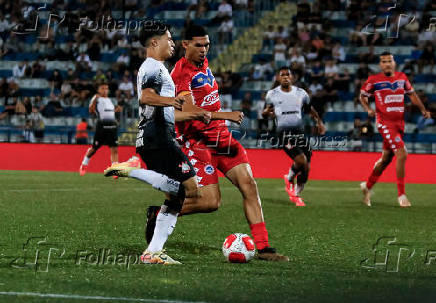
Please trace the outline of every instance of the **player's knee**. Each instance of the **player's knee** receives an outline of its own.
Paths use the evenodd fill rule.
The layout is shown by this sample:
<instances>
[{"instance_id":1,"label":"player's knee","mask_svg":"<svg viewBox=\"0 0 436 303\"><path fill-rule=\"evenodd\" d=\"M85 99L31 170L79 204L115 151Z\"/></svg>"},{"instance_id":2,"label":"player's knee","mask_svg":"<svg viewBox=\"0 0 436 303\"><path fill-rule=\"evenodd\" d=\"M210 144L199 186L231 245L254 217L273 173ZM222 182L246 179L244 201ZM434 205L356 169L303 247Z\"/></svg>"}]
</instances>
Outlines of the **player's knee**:
<instances>
[{"instance_id":1,"label":"player's knee","mask_svg":"<svg viewBox=\"0 0 436 303\"><path fill-rule=\"evenodd\" d=\"M301 169L304 169L307 165L307 159L305 155L303 154L299 154L301 155L296 156L294 159L295 164Z\"/></svg>"},{"instance_id":2,"label":"player's knee","mask_svg":"<svg viewBox=\"0 0 436 303\"><path fill-rule=\"evenodd\" d=\"M397 159L401 161L405 161L407 158L407 151L403 148L398 150L397 149L396 155Z\"/></svg>"}]
</instances>

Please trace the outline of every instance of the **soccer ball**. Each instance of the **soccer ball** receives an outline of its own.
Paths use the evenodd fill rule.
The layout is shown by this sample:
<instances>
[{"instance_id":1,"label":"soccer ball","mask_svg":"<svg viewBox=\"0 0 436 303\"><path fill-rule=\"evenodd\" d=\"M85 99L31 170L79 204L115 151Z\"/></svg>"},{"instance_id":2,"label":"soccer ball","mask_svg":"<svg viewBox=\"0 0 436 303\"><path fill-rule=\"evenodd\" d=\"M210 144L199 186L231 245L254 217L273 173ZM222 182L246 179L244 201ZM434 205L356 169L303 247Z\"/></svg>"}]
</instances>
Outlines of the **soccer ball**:
<instances>
[{"instance_id":1,"label":"soccer ball","mask_svg":"<svg viewBox=\"0 0 436 303\"><path fill-rule=\"evenodd\" d=\"M229 262L236 263L246 263L250 261L254 257L255 253L255 245L251 237L246 234L235 233L228 236L225 240L222 247L222 251L225 257Z\"/></svg>"}]
</instances>

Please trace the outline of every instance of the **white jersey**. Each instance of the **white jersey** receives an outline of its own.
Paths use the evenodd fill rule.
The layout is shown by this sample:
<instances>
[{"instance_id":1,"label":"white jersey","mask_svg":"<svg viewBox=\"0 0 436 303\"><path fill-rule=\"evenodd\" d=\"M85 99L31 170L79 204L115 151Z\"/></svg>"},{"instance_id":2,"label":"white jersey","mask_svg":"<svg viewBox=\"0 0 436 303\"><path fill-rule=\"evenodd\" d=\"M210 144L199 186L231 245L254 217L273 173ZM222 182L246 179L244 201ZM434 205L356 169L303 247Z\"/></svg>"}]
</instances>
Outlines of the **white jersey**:
<instances>
[{"instance_id":1,"label":"white jersey","mask_svg":"<svg viewBox=\"0 0 436 303\"><path fill-rule=\"evenodd\" d=\"M291 86L291 92L284 92L279 85L278 87L268 91L266 97L266 103L274 106L275 113L277 121L277 132L289 128L298 127L302 126L303 122L303 108L309 105L310 99L306 91L300 88L295 86Z\"/></svg>"},{"instance_id":2,"label":"white jersey","mask_svg":"<svg viewBox=\"0 0 436 303\"><path fill-rule=\"evenodd\" d=\"M147 58L140 67L137 77L137 82L138 100L140 100L142 94L142 90L146 88L153 88L160 96L167 97L175 97L175 85L167 69L163 63L152 58ZM143 125L146 121L160 119L159 115L163 115L165 122L174 124L174 107L170 106L166 107L159 107L147 105L140 105L140 121L139 126Z\"/></svg>"},{"instance_id":3,"label":"white jersey","mask_svg":"<svg viewBox=\"0 0 436 303\"><path fill-rule=\"evenodd\" d=\"M108 120L115 121L115 107L110 98L106 97L98 97L97 100L96 106L96 110L97 116L99 120Z\"/></svg>"}]
</instances>

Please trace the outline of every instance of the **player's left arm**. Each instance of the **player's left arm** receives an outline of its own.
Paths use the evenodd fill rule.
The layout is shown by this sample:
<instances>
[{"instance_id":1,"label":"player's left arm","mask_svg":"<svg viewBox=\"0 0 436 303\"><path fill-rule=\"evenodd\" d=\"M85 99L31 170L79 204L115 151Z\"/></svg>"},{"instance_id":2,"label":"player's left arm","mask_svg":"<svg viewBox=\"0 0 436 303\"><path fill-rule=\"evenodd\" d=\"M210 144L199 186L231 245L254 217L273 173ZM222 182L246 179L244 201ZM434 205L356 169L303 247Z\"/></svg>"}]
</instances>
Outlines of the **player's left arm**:
<instances>
[{"instance_id":1,"label":"player's left arm","mask_svg":"<svg viewBox=\"0 0 436 303\"><path fill-rule=\"evenodd\" d=\"M197 120L201 121L205 123L209 123L211 119L211 113L207 111L188 112L186 111L175 110L174 115L175 113L175 122L189 121L193 120Z\"/></svg>"},{"instance_id":2,"label":"player's left arm","mask_svg":"<svg viewBox=\"0 0 436 303\"><path fill-rule=\"evenodd\" d=\"M89 108L89 113L94 114L96 113L97 99L98 101L99 96L98 92L97 94L95 94L91 100L91 102Z\"/></svg>"},{"instance_id":3,"label":"player's left arm","mask_svg":"<svg viewBox=\"0 0 436 303\"><path fill-rule=\"evenodd\" d=\"M411 91L413 92L408 93L408 95L412 103L418 107L422 114L425 119L427 119L431 118L431 115L429 111L427 110L426 109L424 105L415 91Z\"/></svg>"},{"instance_id":4,"label":"player's left arm","mask_svg":"<svg viewBox=\"0 0 436 303\"><path fill-rule=\"evenodd\" d=\"M321 118L320 117L318 113L315 109L310 103L310 99L308 95L307 96L307 92L303 99L303 109L305 112L309 112L309 113L311 117L314 121L316 125L318 132L319 135L324 135L326 131L326 129Z\"/></svg>"},{"instance_id":5,"label":"player's left arm","mask_svg":"<svg viewBox=\"0 0 436 303\"><path fill-rule=\"evenodd\" d=\"M210 113L210 119L208 120L228 120L239 124L242 122L244 115L243 113L239 111L227 112L209 112L201 108L196 105L195 104L192 94L188 91L183 91L178 94L178 96L184 96L185 98L185 103L183 104L182 111L185 112L197 113L201 112L205 112Z\"/></svg>"}]
</instances>

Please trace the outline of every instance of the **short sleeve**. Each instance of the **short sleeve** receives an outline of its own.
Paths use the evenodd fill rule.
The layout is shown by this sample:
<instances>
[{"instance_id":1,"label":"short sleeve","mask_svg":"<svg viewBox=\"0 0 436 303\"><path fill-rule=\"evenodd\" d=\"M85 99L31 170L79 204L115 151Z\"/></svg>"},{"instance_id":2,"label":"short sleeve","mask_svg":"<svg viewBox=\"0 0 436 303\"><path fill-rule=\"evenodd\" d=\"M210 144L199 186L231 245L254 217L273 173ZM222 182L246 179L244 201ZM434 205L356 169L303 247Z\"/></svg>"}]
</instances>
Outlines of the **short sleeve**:
<instances>
[{"instance_id":1,"label":"short sleeve","mask_svg":"<svg viewBox=\"0 0 436 303\"><path fill-rule=\"evenodd\" d=\"M272 90L269 90L266 95L265 99L266 103L266 105L274 105L272 98L271 99L272 94Z\"/></svg>"},{"instance_id":2,"label":"short sleeve","mask_svg":"<svg viewBox=\"0 0 436 303\"><path fill-rule=\"evenodd\" d=\"M414 89L411 84L408 78L405 74L403 74L404 76L405 81L404 88L406 93L409 94L415 91L414 90Z\"/></svg>"},{"instance_id":3,"label":"short sleeve","mask_svg":"<svg viewBox=\"0 0 436 303\"><path fill-rule=\"evenodd\" d=\"M185 91L191 92L191 74L188 72L182 72L181 69L176 68L172 71L171 76L174 82L176 89L176 95L177 95L182 92Z\"/></svg>"},{"instance_id":4,"label":"short sleeve","mask_svg":"<svg viewBox=\"0 0 436 303\"><path fill-rule=\"evenodd\" d=\"M160 94L162 87L162 70L159 68L154 68L152 69L147 69L143 74L140 79L140 85L142 90L147 88L151 88L155 90L157 92L156 93Z\"/></svg>"},{"instance_id":5,"label":"short sleeve","mask_svg":"<svg viewBox=\"0 0 436 303\"><path fill-rule=\"evenodd\" d=\"M371 79L372 78L368 78L364 84L361 88L361 94L367 97L371 97L373 94L374 89L374 85Z\"/></svg>"}]
</instances>

